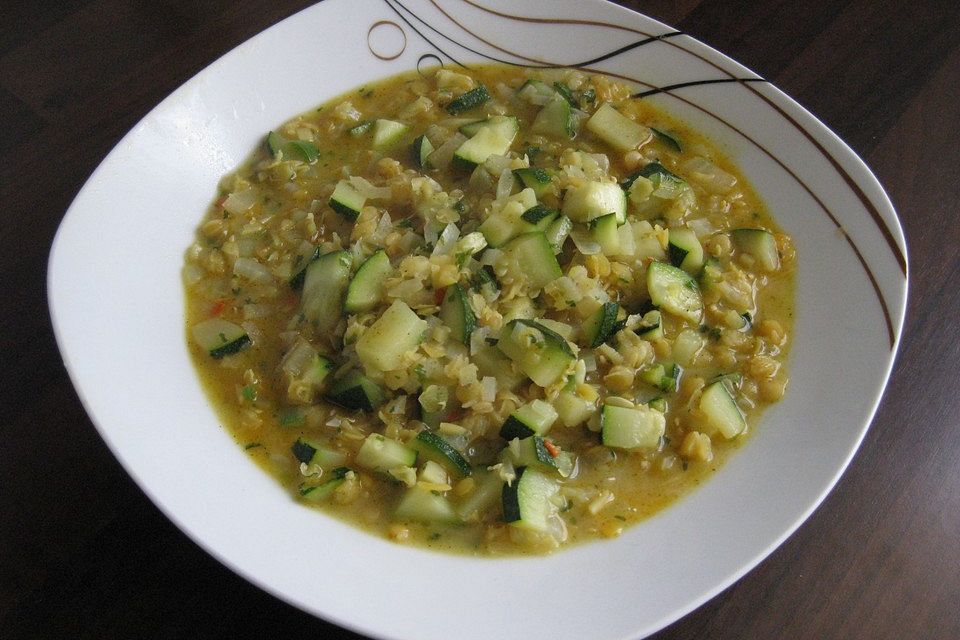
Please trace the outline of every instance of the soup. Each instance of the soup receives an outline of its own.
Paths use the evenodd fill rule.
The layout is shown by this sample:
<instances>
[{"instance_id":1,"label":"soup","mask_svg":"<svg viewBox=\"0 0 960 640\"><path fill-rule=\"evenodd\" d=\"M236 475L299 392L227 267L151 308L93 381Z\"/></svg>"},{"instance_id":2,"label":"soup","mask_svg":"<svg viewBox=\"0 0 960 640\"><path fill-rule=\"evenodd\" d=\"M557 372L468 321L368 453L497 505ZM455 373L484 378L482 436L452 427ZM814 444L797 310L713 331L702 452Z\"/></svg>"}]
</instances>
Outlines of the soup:
<instances>
[{"instance_id":1,"label":"soup","mask_svg":"<svg viewBox=\"0 0 960 640\"><path fill-rule=\"evenodd\" d=\"M784 395L791 315L795 251L740 172L709 141L609 78L571 70L478 69L402 75L354 90L271 131L246 164L225 178L184 259L188 343L203 385L237 442L298 500L396 541L456 552L487 555L546 552L579 541L616 536L707 479L750 433L763 409Z\"/></svg>"}]
</instances>

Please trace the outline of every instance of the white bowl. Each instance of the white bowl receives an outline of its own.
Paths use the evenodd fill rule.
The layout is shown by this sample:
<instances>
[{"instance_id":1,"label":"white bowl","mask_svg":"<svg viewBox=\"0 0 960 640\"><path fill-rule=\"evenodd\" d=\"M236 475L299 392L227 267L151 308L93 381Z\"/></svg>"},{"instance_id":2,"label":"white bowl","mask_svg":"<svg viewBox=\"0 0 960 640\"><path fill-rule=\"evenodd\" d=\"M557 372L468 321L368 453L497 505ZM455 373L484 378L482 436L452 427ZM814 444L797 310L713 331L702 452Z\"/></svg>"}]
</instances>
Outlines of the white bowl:
<instances>
[{"instance_id":1,"label":"white bowl","mask_svg":"<svg viewBox=\"0 0 960 640\"><path fill-rule=\"evenodd\" d=\"M277 24L212 64L156 107L111 152L82 189L60 225L49 263L49 301L58 343L77 392L105 441L142 489L182 530L234 571L291 604L352 629L380 638L475 639L496 637L616 639L650 634L704 602L757 564L799 526L833 486L866 433L889 374L903 322L907 288L905 242L892 206L871 172L842 141L791 99L724 55L651 19L598 0L548 3L526 0L451 1L439 6L428 0L328 0ZM766 414L756 434L709 483L615 540L580 545L546 557L492 559L457 557L393 544L298 505L238 447L222 427L201 390L185 346L184 301L180 275L184 252L222 174L238 166L269 128L352 87L424 64L484 61L490 57L518 63L578 64L635 79L641 89L698 83L643 99L654 100L712 137L743 169L798 248L797 311L788 396Z\"/></svg>"}]
</instances>

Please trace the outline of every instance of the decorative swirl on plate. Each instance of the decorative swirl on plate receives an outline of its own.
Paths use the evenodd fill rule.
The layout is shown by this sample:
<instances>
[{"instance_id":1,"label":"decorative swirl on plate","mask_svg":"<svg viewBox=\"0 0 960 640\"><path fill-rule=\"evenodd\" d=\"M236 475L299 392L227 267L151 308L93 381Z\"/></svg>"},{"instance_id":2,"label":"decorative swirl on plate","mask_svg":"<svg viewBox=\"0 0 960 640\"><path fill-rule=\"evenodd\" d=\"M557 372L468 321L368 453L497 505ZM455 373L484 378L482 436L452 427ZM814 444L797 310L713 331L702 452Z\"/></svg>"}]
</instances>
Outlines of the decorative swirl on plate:
<instances>
[{"instance_id":1,"label":"decorative swirl on plate","mask_svg":"<svg viewBox=\"0 0 960 640\"><path fill-rule=\"evenodd\" d=\"M456 19L435 0L428 0L434 8L461 31L489 47L514 58L505 59L474 49L447 34L412 11L399 0L383 0L393 12L431 47L457 65L468 67L439 46L414 25L413 21L461 49L490 61L515 66L538 68L576 67L585 71L601 73L635 83L647 88L632 95L635 100L662 94L693 107L719 122L746 140L781 167L819 206L822 211L843 235L865 272L880 304L891 348L895 347L895 333L889 307L881 291L876 277L858 246L843 228L838 218L810 186L769 149L742 130L711 110L676 92L691 87L727 83L740 85L774 109L807 139L829 162L861 202L882 234L902 273L906 276L906 259L877 208L852 177L808 130L754 85L768 82L760 76L738 77L706 56L686 46L677 36L685 35L681 31L653 34L620 24L590 20L554 18L539 18L509 14L492 9L472 0L460 0L465 4L497 17L518 22L557 25L580 25L625 31L639 35L642 39L593 58L573 63L561 63L533 58L494 43L478 34ZM714 67L726 77L683 82L658 86L641 79L594 68L590 66L657 42L662 42ZM418 71L425 58L432 57L443 64L439 55L426 54L418 60Z\"/></svg>"},{"instance_id":2,"label":"decorative swirl on plate","mask_svg":"<svg viewBox=\"0 0 960 640\"><path fill-rule=\"evenodd\" d=\"M368 48L373 55L378 58L385 61L393 60L401 56L407 47L407 39L405 31L395 22L388 20L381 20L374 23L369 29L367 35L367 44ZM390 26L398 32L402 38L402 44L399 49L394 53L385 52L378 51L373 42L375 32L385 29L389 29Z\"/></svg>"}]
</instances>

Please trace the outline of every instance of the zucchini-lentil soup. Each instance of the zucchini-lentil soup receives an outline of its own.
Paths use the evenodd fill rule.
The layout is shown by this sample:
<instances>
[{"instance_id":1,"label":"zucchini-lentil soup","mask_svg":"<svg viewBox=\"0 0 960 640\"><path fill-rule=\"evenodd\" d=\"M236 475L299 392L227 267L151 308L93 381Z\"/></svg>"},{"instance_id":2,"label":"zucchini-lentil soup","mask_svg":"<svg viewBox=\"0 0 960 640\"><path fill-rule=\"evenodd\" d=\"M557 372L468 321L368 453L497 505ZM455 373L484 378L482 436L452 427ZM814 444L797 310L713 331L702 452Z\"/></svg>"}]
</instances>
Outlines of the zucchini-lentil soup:
<instances>
[{"instance_id":1,"label":"zucchini-lentil soup","mask_svg":"<svg viewBox=\"0 0 960 640\"><path fill-rule=\"evenodd\" d=\"M745 437L764 408L782 397L787 381L784 365L791 326L795 251L737 169L703 137L640 99L624 83L578 71L485 67L406 74L354 90L271 131L247 163L224 180L184 260L188 342L203 385L238 443L300 501L399 542L471 554L542 553L576 541L614 537L704 481Z\"/></svg>"}]
</instances>

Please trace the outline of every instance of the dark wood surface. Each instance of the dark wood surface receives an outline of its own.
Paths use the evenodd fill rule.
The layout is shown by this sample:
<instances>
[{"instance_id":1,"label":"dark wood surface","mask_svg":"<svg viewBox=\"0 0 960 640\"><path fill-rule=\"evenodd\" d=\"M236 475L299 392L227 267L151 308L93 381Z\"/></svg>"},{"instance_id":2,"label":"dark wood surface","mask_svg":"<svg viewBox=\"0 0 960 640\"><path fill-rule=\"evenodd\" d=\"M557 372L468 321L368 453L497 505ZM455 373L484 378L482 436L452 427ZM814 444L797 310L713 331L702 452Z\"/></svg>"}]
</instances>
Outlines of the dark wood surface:
<instances>
[{"instance_id":1,"label":"dark wood surface","mask_svg":"<svg viewBox=\"0 0 960 640\"><path fill-rule=\"evenodd\" d=\"M45 296L46 261L52 237L70 201L106 153L157 102L217 57L264 28L310 3L300 0L74 0L37 3L16 0L0 4L0 272L4 295L0 310L0 638L359 638L280 602L230 572L192 543L149 502L109 453L78 402L52 337ZM904 337L889 388L861 449L835 490L802 528L752 572L722 594L655 636L659 640L697 638L960 638L960 289L960 3L944 1L839 0L730 2L726 0L653 0L621 2L684 30L737 59L780 86L850 143L876 173L896 205L909 242L911 287Z\"/></svg>"}]
</instances>

